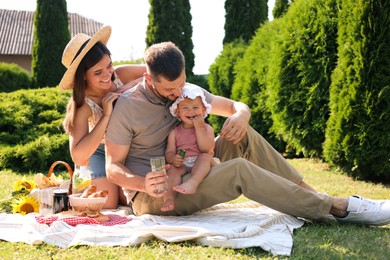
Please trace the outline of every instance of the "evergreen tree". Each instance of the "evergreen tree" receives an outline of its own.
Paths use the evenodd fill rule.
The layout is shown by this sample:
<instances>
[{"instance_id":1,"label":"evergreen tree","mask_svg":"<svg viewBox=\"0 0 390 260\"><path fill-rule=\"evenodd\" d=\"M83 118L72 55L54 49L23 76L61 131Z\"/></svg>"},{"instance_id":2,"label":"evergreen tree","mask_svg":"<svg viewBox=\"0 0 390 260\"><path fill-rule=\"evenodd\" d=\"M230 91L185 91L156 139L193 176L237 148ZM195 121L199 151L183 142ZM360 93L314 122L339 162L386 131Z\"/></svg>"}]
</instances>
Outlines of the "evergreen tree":
<instances>
[{"instance_id":1,"label":"evergreen tree","mask_svg":"<svg viewBox=\"0 0 390 260\"><path fill-rule=\"evenodd\" d=\"M283 16L283 14L287 12L289 5L289 0L275 0L274 10L273 8L272 13L274 18L278 18L282 16Z\"/></svg>"},{"instance_id":2,"label":"evergreen tree","mask_svg":"<svg viewBox=\"0 0 390 260\"><path fill-rule=\"evenodd\" d=\"M280 24L284 22L280 20L275 20L271 22L267 22L261 26L252 40L250 45L247 47L243 56L234 67L235 77L231 97L232 99L240 101L246 104L250 107L252 115L251 114L250 125L258 132L276 149L280 152L285 152L286 145L279 136L270 131L273 124L271 114L266 105L267 96L267 85L269 84L268 75L269 66L273 63L270 61L275 43L279 36L281 27Z\"/></svg>"},{"instance_id":3,"label":"evergreen tree","mask_svg":"<svg viewBox=\"0 0 390 260\"><path fill-rule=\"evenodd\" d=\"M235 75L235 66L242 57L245 51L247 45L242 39L238 39L234 41L225 45L222 52L216 59L215 63L211 65L210 70L209 68L210 73L207 78L210 90L214 94L230 98L232 93L231 92L234 81ZM219 132L222 127L223 123L226 121L226 117L219 117L214 115L210 115L208 119L210 124L212 125L215 130L215 132Z\"/></svg>"},{"instance_id":4,"label":"evergreen tree","mask_svg":"<svg viewBox=\"0 0 390 260\"><path fill-rule=\"evenodd\" d=\"M278 39L278 43L273 50L270 63L267 88L268 88L267 106L271 113L273 121L272 129L275 134L283 136L283 140L299 154L306 156L322 156L322 144L325 139L326 122L329 116L329 89L331 82L331 73L336 66L337 58L337 0L325 0L321 1L311 0L300 0L291 5L288 12L281 18L284 22Z\"/></svg>"},{"instance_id":5,"label":"evergreen tree","mask_svg":"<svg viewBox=\"0 0 390 260\"><path fill-rule=\"evenodd\" d=\"M186 65L186 73L189 77L193 75L194 59L192 36L192 27L191 23L192 17L190 11L190 5L189 0L149 0L150 6L148 17L149 21L147 29L146 43L147 47L159 42L170 41L180 48L185 57Z\"/></svg>"},{"instance_id":6,"label":"evergreen tree","mask_svg":"<svg viewBox=\"0 0 390 260\"><path fill-rule=\"evenodd\" d=\"M267 0L225 0L225 9L226 13L225 18L225 23L224 27L225 31L225 35L223 40L223 44L232 42L236 39L240 38L247 42L255 35L256 31L260 26L263 23L268 19L268 9Z\"/></svg>"},{"instance_id":7,"label":"evergreen tree","mask_svg":"<svg viewBox=\"0 0 390 260\"><path fill-rule=\"evenodd\" d=\"M37 5L34 17L34 42L32 50L32 78L36 87L57 86L66 70L61 62L63 50L70 39L70 35L68 25L68 17L66 0L37 0Z\"/></svg>"},{"instance_id":8,"label":"evergreen tree","mask_svg":"<svg viewBox=\"0 0 390 260\"><path fill-rule=\"evenodd\" d=\"M338 39L339 45L338 54L339 58L337 66L333 73L330 94L330 117L327 124L324 152L325 158L333 164L343 169L356 178L386 182L390 182L390 75L389 71L390 65L390 1L384 0L342 0L338 21L339 30Z\"/></svg>"},{"instance_id":9,"label":"evergreen tree","mask_svg":"<svg viewBox=\"0 0 390 260\"><path fill-rule=\"evenodd\" d=\"M217 57L216 62L212 64L209 70L208 82L212 93L226 97L231 99L232 89L235 78L235 65L242 57L250 39L254 36L256 31L267 19L268 13L267 0L225 0L225 9L226 13L225 18L225 36L223 40L224 47L222 53ZM210 116L209 121L218 132L226 119L215 116Z\"/></svg>"}]
</instances>

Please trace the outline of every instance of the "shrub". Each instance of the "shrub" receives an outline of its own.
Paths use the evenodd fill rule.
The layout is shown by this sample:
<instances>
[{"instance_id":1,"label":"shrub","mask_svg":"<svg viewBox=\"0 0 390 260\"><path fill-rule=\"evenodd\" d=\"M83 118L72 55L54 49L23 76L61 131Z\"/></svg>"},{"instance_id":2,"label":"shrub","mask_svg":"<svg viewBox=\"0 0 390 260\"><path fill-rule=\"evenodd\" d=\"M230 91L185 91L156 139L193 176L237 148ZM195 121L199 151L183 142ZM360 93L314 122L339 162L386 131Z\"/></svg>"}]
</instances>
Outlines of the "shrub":
<instances>
[{"instance_id":1,"label":"shrub","mask_svg":"<svg viewBox=\"0 0 390 260\"><path fill-rule=\"evenodd\" d=\"M273 45L279 34L279 20L276 20L271 23L267 22L257 31L256 36L252 39L251 43L246 49L242 59L239 60L235 66L235 77L232 92L232 98L247 104L251 109L252 114L250 122L250 125L262 135L275 148L280 152L285 152L285 144L280 138L270 131L271 126L273 124L270 113L266 106L267 95L266 91L268 71L270 64L269 60L272 52Z\"/></svg>"},{"instance_id":2,"label":"shrub","mask_svg":"<svg viewBox=\"0 0 390 260\"><path fill-rule=\"evenodd\" d=\"M16 64L10 63L0 63L0 92L10 92L15 91L21 89L30 89L32 86L32 80L30 75L29 72Z\"/></svg>"},{"instance_id":3,"label":"shrub","mask_svg":"<svg viewBox=\"0 0 390 260\"><path fill-rule=\"evenodd\" d=\"M390 2L377 0L366 1L362 0L343 0L339 17L339 62L332 76L330 103L331 114L327 124L326 135L326 140L324 144L324 153L326 160L341 168L355 178L375 181L390 182L390 159L389 155L390 147L390 76L389 72L390 62L390 20L388 19L390 11Z\"/></svg>"},{"instance_id":4,"label":"shrub","mask_svg":"<svg viewBox=\"0 0 390 260\"><path fill-rule=\"evenodd\" d=\"M326 122L329 116L329 87L331 83L331 74L336 65L337 59L337 10L336 0L317 1L313 0L304 0L292 3L287 13L281 19L280 35L271 55L267 88L268 97L267 102L268 109L271 113L273 121L272 131L283 138L293 149L307 157L311 156L322 157L322 144L325 138Z\"/></svg>"},{"instance_id":5,"label":"shrub","mask_svg":"<svg viewBox=\"0 0 390 260\"><path fill-rule=\"evenodd\" d=\"M187 78L187 82L189 82L193 84L195 84L207 90L209 90L209 88L207 80L207 76L205 75L192 75L194 76L190 76Z\"/></svg>"},{"instance_id":6,"label":"shrub","mask_svg":"<svg viewBox=\"0 0 390 260\"><path fill-rule=\"evenodd\" d=\"M210 73L207 80L210 88L210 90L213 94L225 97L227 98L231 98L232 90L235 78L235 65L242 57L244 53L246 47L246 43L241 40L236 40L232 42L225 45L221 54L216 58L215 63L211 65L209 69ZM210 115L209 120L210 124L214 127L216 133L219 132L222 126L226 119L225 117L221 117L214 115Z\"/></svg>"},{"instance_id":7,"label":"shrub","mask_svg":"<svg viewBox=\"0 0 390 260\"><path fill-rule=\"evenodd\" d=\"M72 162L69 152L68 145L68 137L65 133L61 135L48 135L42 136L31 142L24 144L17 145L13 147L4 147L1 151L1 157L0 168L7 168L20 173L39 172L46 172L54 161L62 160L71 164Z\"/></svg>"},{"instance_id":8,"label":"shrub","mask_svg":"<svg viewBox=\"0 0 390 260\"><path fill-rule=\"evenodd\" d=\"M69 92L61 92L56 88L40 88L42 89L21 90L10 93L0 93L0 98L2 101L0 104L0 167L23 172L34 171L45 172L55 160L63 160L71 163L68 145L68 137L64 132L61 124L65 114L66 106L69 96Z\"/></svg>"}]
</instances>

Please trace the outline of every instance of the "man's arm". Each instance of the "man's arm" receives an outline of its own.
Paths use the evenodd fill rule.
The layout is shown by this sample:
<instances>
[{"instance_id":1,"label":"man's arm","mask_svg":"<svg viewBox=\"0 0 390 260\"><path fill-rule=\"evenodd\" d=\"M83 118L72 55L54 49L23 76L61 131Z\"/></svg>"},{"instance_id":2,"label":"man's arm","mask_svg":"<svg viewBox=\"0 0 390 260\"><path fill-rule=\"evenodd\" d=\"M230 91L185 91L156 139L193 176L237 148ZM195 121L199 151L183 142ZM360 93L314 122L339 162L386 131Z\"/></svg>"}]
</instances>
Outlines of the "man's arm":
<instances>
[{"instance_id":1,"label":"man's arm","mask_svg":"<svg viewBox=\"0 0 390 260\"><path fill-rule=\"evenodd\" d=\"M235 101L224 97L214 95L211 103L212 107L211 113L216 115L228 117L224 124L220 132L220 136L225 138L229 141L233 141L234 144L238 143L246 133L247 131L251 114L250 108L244 103Z\"/></svg>"},{"instance_id":2,"label":"man's arm","mask_svg":"<svg viewBox=\"0 0 390 260\"><path fill-rule=\"evenodd\" d=\"M156 193L157 189L162 189L166 188L167 178L166 173L162 172L149 172L145 177L135 174L128 169L124 164L126 158L129 151L130 145L123 145L115 144L107 140L106 141L106 171L108 180L126 189L139 191L148 193L150 195L155 197L159 197L163 196L163 193Z\"/></svg>"}]
</instances>

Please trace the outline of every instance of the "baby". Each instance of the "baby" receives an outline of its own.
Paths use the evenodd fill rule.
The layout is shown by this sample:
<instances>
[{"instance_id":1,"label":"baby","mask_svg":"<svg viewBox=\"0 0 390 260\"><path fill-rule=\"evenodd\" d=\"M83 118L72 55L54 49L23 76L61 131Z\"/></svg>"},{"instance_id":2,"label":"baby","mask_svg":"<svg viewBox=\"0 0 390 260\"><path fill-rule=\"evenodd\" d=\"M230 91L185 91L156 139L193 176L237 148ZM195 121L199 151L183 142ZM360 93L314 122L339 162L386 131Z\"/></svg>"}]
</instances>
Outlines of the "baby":
<instances>
[{"instance_id":1,"label":"baby","mask_svg":"<svg viewBox=\"0 0 390 260\"><path fill-rule=\"evenodd\" d=\"M172 165L168 172L168 190L164 195L164 202L161 208L162 211L169 211L174 209L174 203L176 192L184 194L192 194L196 192L199 185L208 174L211 167L219 162L218 158L213 158L213 152L215 144L214 139L214 129L203 120L210 112L212 108L206 101L203 91L197 86L187 83L182 90L182 95L170 106L170 111L172 115L179 118L183 122L169 133L165 157L166 161ZM185 182L181 183L181 177L188 172L192 175ZM180 151L185 151L185 155L180 155Z\"/></svg>"}]
</instances>

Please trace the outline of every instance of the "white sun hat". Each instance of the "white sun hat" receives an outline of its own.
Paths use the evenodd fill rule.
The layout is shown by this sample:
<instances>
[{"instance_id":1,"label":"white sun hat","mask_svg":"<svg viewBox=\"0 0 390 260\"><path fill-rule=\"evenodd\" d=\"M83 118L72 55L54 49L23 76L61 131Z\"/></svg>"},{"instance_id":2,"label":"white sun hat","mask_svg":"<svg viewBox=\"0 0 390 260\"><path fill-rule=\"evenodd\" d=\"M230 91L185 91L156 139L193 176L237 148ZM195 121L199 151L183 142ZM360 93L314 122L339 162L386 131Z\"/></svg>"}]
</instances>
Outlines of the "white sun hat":
<instances>
[{"instance_id":1,"label":"white sun hat","mask_svg":"<svg viewBox=\"0 0 390 260\"><path fill-rule=\"evenodd\" d=\"M175 117L177 117L177 112L176 112L178 104L183 100L186 98L189 98L193 100L199 97L201 98L202 102L206 109L206 112L204 116L205 118L210 113L212 109L212 105L208 103L207 102L203 91L200 87L190 83L186 83L182 90L182 95L176 99L174 103L170 106L170 113Z\"/></svg>"}]
</instances>

